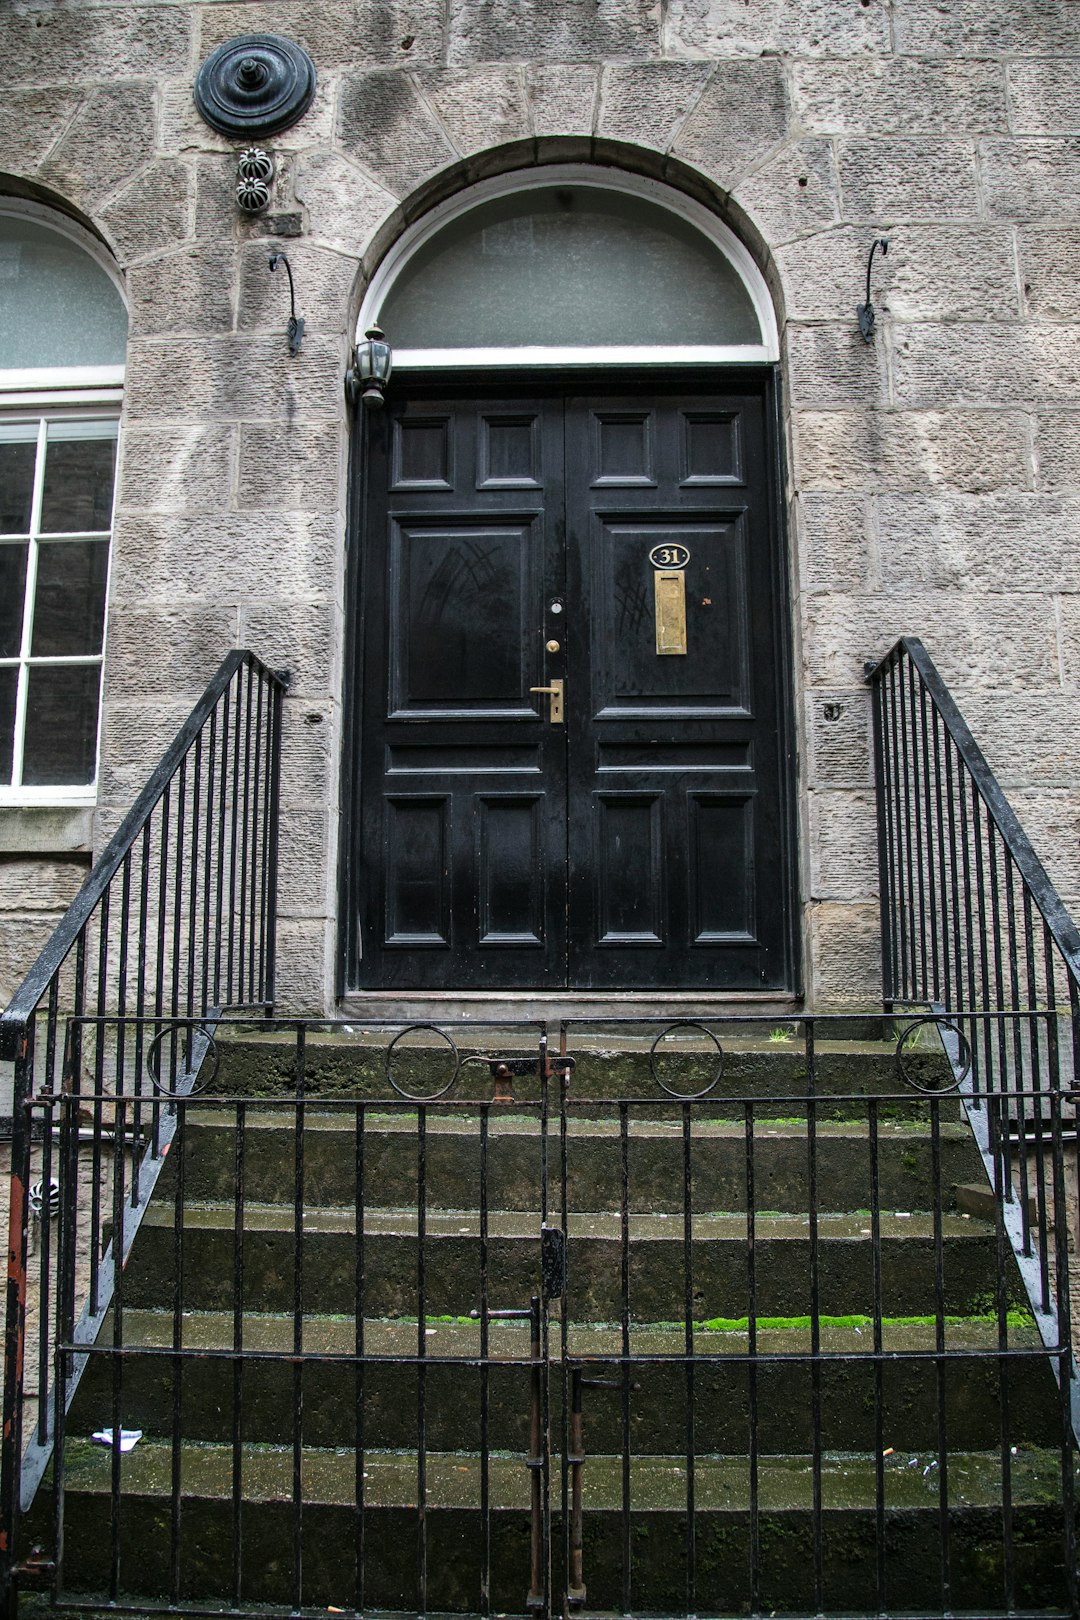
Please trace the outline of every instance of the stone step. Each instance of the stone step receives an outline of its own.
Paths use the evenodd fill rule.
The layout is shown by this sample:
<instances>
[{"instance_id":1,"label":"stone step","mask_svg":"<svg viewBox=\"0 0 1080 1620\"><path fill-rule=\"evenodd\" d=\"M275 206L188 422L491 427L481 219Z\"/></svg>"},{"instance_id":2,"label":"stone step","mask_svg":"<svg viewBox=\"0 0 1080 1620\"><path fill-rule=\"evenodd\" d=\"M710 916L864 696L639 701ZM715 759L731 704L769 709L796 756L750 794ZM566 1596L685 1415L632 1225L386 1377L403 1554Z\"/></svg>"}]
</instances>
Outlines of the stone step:
<instances>
[{"instance_id":1,"label":"stone step","mask_svg":"<svg viewBox=\"0 0 1080 1620\"><path fill-rule=\"evenodd\" d=\"M426 1459L427 1608L431 1613L477 1611L482 1560L481 1463L475 1455L429 1453ZM876 1463L869 1455L835 1453L821 1459L823 1607L844 1613L877 1612ZM630 1470L630 1531L635 1612L686 1613L686 1459L670 1455L633 1458ZM356 1460L352 1450L305 1448L301 1454L303 1607L357 1604ZM367 1452L363 1458L364 1602L369 1608L417 1612L418 1594L418 1475L416 1454ZM749 1603L751 1469L746 1456L701 1455L695 1466L696 1612L723 1614L745 1611ZM759 1459L757 1470L760 1610L811 1612L814 1574L813 1465L805 1452ZM954 1452L947 1460L952 1611L998 1612L1004 1593L1001 1456L995 1452ZM940 1472L931 1453L892 1454L883 1464L887 1589L900 1609L920 1613L940 1607ZM229 1446L186 1445L179 1456L181 1601L217 1601L233 1591L233 1456ZM280 1605L293 1586L293 1449L249 1446L242 1449L242 1597ZM1059 1460L1055 1452L1019 1448L1008 1457L1016 1607L1059 1607L1064 1601ZM120 1461L120 1591L131 1597L161 1598L169 1593L171 1447L145 1440ZM74 1440L68 1445L63 1589L93 1601L107 1593L112 1529L110 1455L102 1448ZM522 1613L529 1577L529 1476L524 1456L496 1456L489 1461L492 1606L498 1611ZM584 1466L583 1548L589 1612L621 1607L622 1473L619 1458L594 1456ZM555 1512L555 1547L561 1545L561 1525ZM552 1469L557 1510L558 1464Z\"/></svg>"},{"instance_id":2,"label":"stone step","mask_svg":"<svg viewBox=\"0 0 1080 1620\"><path fill-rule=\"evenodd\" d=\"M682 1122L635 1115L628 1123L626 1160L628 1205L634 1213L678 1212L682 1210L684 1153ZM480 1203L480 1121L475 1112L433 1113L425 1121L426 1193L429 1208L451 1209ZM304 1194L306 1206L355 1205L358 1126L353 1110L308 1111L303 1124ZM487 1149L488 1204L507 1211L536 1209L540 1200L540 1121L534 1116L497 1111L489 1117ZM418 1199L416 1114L403 1111L365 1114L363 1132L365 1202L370 1206L406 1207ZM567 1194L570 1208L604 1212L622 1207L622 1150L618 1121L573 1117L567 1129ZM809 1199L808 1134L804 1116L755 1123L753 1176L758 1209L804 1213ZM694 1118L691 1134L692 1207L697 1211L746 1209L746 1124ZM848 1121L823 1121L816 1128L817 1196L821 1210L844 1212L871 1206L873 1174L866 1114ZM926 1121L882 1122L878 1134L879 1201L883 1209L910 1211L933 1208L934 1186L930 1128ZM189 1110L184 1129L185 1197L207 1202L232 1200L236 1179L236 1118L233 1108ZM287 1202L298 1141L292 1106L248 1112L244 1130L244 1184L246 1197L257 1203ZM952 1204L952 1187L981 1175L981 1161L967 1125L949 1121L940 1126L941 1177L945 1209ZM549 1198L556 1208L560 1198L558 1122L548 1124ZM163 1170L161 1193L167 1196L176 1185L176 1157Z\"/></svg>"},{"instance_id":3,"label":"stone step","mask_svg":"<svg viewBox=\"0 0 1080 1620\"><path fill-rule=\"evenodd\" d=\"M724 1053L721 1066L714 1043L695 1029L676 1029L650 1061L650 1048L665 1026L621 1026L571 1032L567 1048L574 1061L569 1094L580 1102L624 1097L660 1101L664 1095L653 1074L682 1094L700 1093L721 1076L709 1094L710 1107L733 1107L749 1096L764 1099L806 1096L809 1069L802 1037L780 1023L773 1028L714 1026ZM397 1031L346 1028L306 1034L303 1087L307 1096L376 1099L396 1095L387 1078L387 1050ZM819 1038L815 1043L814 1090L824 1100L833 1096L898 1095L897 1109L905 1107L909 1090L897 1067L894 1041ZM218 1038L220 1065L213 1084L214 1093L258 1097L296 1091L296 1047L289 1035L255 1028L241 1037L228 1031ZM390 1063L395 1081L409 1091L432 1093L452 1079L454 1064L451 1049L441 1034L423 1029L411 1032L395 1049ZM502 1030L484 1026L456 1026L447 1030L462 1057L479 1055L528 1057L539 1050L536 1033L518 1028ZM489 1101L495 1086L486 1063L469 1063L461 1069L450 1095ZM952 1078L936 1037L929 1035L907 1064L940 1086ZM541 1088L535 1075L514 1077L514 1093L519 1100L537 1100ZM559 1082L553 1079L548 1090L553 1106L559 1096Z\"/></svg>"},{"instance_id":4,"label":"stone step","mask_svg":"<svg viewBox=\"0 0 1080 1620\"><path fill-rule=\"evenodd\" d=\"M316 1448L355 1444L357 1408L362 1409L366 1444L390 1450L415 1445L419 1381L416 1367L368 1363L361 1372L348 1359L309 1361L303 1372L303 1435ZM992 1449L1001 1439L1003 1385L996 1320L961 1318L944 1322L943 1400L948 1444L961 1450ZM431 1365L423 1372L428 1442L435 1450L473 1452L479 1445L482 1379L478 1367L462 1364L480 1355L479 1323L428 1323L422 1336ZM876 1375L871 1326L825 1322L820 1334L822 1352L842 1358L819 1367L823 1447L839 1451L873 1450L876 1437ZM231 1442L236 1404L234 1364L219 1353L233 1348L234 1321L229 1313L191 1313L182 1319L182 1345L198 1354L182 1364L182 1432L191 1441ZM708 1363L695 1372L696 1433L707 1450L734 1453L749 1446L750 1379L746 1331L697 1329L693 1347ZM489 1446L494 1450L524 1451L528 1443L530 1378L528 1326L496 1321L490 1326L488 1386ZM1012 1357L1007 1371L1010 1441L1051 1446L1062 1436L1054 1382L1035 1326L1012 1323L1007 1334ZM812 1373L805 1363L764 1359L756 1371L759 1448L764 1455L811 1449ZM886 1360L881 1373L882 1430L894 1448L916 1451L937 1446L938 1373L934 1360ZM683 1365L635 1364L628 1376L630 1450L635 1457L663 1453L686 1427L687 1383ZM240 1402L244 1439L271 1442L292 1433L295 1387L289 1360L252 1359L242 1366ZM128 1354L118 1374L122 1427L159 1435L173 1412L174 1365L172 1356ZM112 1424L114 1359L92 1354L69 1419L69 1433L85 1435ZM590 1451L615 1452L623 1445L621 1390L584 1391L586 1443ZM356 1323L342 1318L307 1315L303 1323L302 1347L309 1356L348 1358L356 1351ZM594 1362L588 1374L622 1381L617 1367L600 1364L621 1351L618 1329L574 1325L569 1331L569 1356ZM247 1315L241 1319L241 1344L255 1355L288 1357L294 1344L291 1318ZM363 1326L363 1353L371 1357L417 1356L418 1323L369 1319ZM172 1347L173 1313L125 1309L122 1338L127 1352ZM883 1325L883 1348L890 1357L933 1356L935 1323L891 1321ZM812 1347L807 1325L760 1328L756 1347L763 1358L806 1356ZM639 1324L630 1333L633 1356L680 1356L686 1346L682 1330ZM556 1324L550 1339L553 1434L561 1435L560 1335ZM112 1318L107 1320L100 1342L112 1343Z\"/></svg>"},{"instance_id":5,"label":"stone step","mask_svg":"<svg viewBox=\"0 0 1080 1620\"><path fill-rule=\"evenodd\" d=\"M747 1217L736 1212L693 1215L691 1246L693 1313L698 1320L747 1314ZM682 1217L660 1214L629 1217L629 1289L632 1314L644 1321L681 1321L685 1310ZM305 1209L301 1250L304 1310L356 1314L356 1210L327 1206ZM366 1211L364 1233L365 1313L382 1317L418 1313L417 1212L407 1209ZM480 1303L480 1220L475 1210L428 1212L424 1253L427 1315L465 1315ZM808 1217L795 1214L759 1214L756 1224L757 1312L764 1315L796 1316L811 1310L811 1243ZM620 1318L621 1221L616 1214L571 1215L568 1238L570 1309L573 1320L610 1321ZM231 1203L186 1204L182 1228L184 1309L219 1310L233 1308L235 1212ZM831 1316L870 1312L874 1296L872 1229L869 1216L825 1214L818 1219L818 1308ZM248 1202L244 1210L244 1306L259 1311L292 1311L297 1240L291 1210ZM934 1222L926 1213L894 1212L880 1218L882 1314L924 1315L934 1291ZM971 1217L945 1214L941 1221L944 1309L950 1315L972 1315L997 1307L994 1226ZM489 1301L499 1308L522 1305L540 1288L540 1215L494 1211L488 1221ZM123 1277L128 1305L158 1307L172 1302L175 1237L172 1208L161 1201L150 1205ZM1018 1277L1010 1264L1002 1288L1009 1304L1025 1303Z\"/></svg>"}]
</instances>

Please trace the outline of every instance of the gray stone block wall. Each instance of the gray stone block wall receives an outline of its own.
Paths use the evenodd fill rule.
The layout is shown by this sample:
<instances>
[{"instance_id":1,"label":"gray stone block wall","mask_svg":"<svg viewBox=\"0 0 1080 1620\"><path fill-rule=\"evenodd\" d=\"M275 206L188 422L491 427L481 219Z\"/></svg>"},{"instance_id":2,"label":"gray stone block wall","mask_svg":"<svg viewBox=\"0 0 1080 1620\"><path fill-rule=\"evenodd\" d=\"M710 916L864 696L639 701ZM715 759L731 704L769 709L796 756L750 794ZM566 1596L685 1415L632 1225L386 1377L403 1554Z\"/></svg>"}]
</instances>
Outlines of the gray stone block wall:
<instances>
[{"instance_id":1,"label":"gray stone block wall","mask_svg":"<svg viewBox=\"0 0 1080 1620\"><path fill-rule=\"evenodd\" d=\"M1069 0L457 0L167 0L12 0L0 10L0 169L79 211L111 245L128 283L132 320L107 651L99 834L114 825L229 644L239 640L294 676L286 707L281 992L290 1009L320 1011L332 1002L335 960L348 420L340 388L364 280L387 245L425 203L499 168L564 158L626 165L706 198L744 234L774 289L782 335L807 989L818 1005L872 996L877 972L873 813L863 666L905 631L924 637L1068 898L1080 898L1077 697L1080 675L1080 6ZM190 102L194 73L210 48L241 31L284 32L312 51L320 86L306 119L269 144L280 168L268 217L244 220L233 203L236 148L203 125ZM879 338L867 348L854 326L870 241L887 231L892 246L874 272ZM265 266L275 245L288 249L307 330L299 358L286 353L287 284ZM0 929L28 938L44 913L0 891Z\"/></svg>"}]
</instances>

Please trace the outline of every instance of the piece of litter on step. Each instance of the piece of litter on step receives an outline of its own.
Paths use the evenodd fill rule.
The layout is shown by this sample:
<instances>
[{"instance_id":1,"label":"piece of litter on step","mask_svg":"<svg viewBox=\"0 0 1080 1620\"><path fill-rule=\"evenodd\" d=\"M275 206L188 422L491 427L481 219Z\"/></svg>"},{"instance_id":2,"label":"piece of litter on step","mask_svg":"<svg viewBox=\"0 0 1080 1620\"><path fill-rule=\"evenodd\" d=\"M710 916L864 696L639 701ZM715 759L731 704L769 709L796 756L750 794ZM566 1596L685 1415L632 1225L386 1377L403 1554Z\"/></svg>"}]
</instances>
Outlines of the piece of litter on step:
<instances>
[{"instance_id":1,"label":"piece of litter on step","mask_svg":"<svg viewBox=\"0 0 1080 1620\"><path fill-rule=\"evenodd\" d=\"M142 1437L143 1430L131 1430L119 1429L119 1450L123 1453L130 1452ZM110 1429L103 1429L92 1434L92 1440L106 1446L113 1446L114 1440L114 1431Z\"/></svg>"},{"instance_id":2,"label":"piece of litter on step","mask_svg":"<svg viewBox=\"0 0 1080 1620\"><path fill-rule=\"evenodd\" d=\"M886 1457L890 1456L894 1454L895 1448L891 1447L887 1447L882 1453L882 1457Z\"/></svg>"},{"instance_id":3,"label":"piece of litter on step","mask_svg":"<svg viewBox=\"0 0 1080 1620\"><path fill-rule=\"evenodd\" d=\"M872 1230L868 1228L863 1228L865 1229L860 1229L860 1235L872 1235Z\"/></svg>"},{"instance_id":4,"label":"piece of litter on step","mask_svg":"<svg viewBox=\"0 0 1080 1620\"><path fill-rule=\"evenodd\" d=\"M923 1477L925 1478L932 1470L937 1468L938 1464L936 1460L931 1460L923 1470Z\"/></svg>"},{"instance_id":5,"label":"piece of litter on step","mask_svg":"<svg viewBox=\"0 0 1080 1620\"><path fill-rule=\"evenodd\" d=\"M425 1329L426 1336L435 1336L436 1329L432 1328Z\"/></svg>"},{"instance_id":6,"label":"piece of litter on step","mask_svg":"<svg viewBox=\"0 0 1080 1620\"><path fill-rule=\"evenodd\" d=\"M896 1218L901 1219L907 1219L911 1218L910 1212L895 1212Z\"/></svg>"}]
</instances>

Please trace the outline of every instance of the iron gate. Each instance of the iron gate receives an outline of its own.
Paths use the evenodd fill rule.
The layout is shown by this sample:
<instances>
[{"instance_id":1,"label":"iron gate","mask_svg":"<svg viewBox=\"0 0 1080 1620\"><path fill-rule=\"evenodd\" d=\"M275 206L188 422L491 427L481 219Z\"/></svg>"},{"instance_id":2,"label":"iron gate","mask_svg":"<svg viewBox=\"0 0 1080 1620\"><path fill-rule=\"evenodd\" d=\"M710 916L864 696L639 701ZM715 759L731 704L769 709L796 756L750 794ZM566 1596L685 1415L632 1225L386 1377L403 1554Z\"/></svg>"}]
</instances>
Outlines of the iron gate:
<instances>
[{"instance_id":1,"label":"iron gate","mask_svg":"<svg viewBox=\"0 0 1080 1620\"><path fill-rule=\"evenodd\" d=\"M676 1023L504 1028L489 1042L426 1024L342 1031L297 1021L251 1026L83 1019L69 1025L65 1091L33 1101L45 1198L38 1226L40 1385L24 1472L23 1568L50 1574L56 1608L239 1612L560 1613L1075 1613L1073 1378L1067 1319L1069 1221L1059 1092L972 1091L970 1024L914 1019L859 1086L830 1019ZM987 1166L983 1214L954 1206L953 1189ZM1017 1269L1009 1239L1010 1205L1024 1210L1031 1265ZM56 1238L46 1212L51 1181L58 1182ZM109 1084L118 1072L142 1076L127 1093ZM145 1063L117 1060L140 1041Z\"/></svg>"}]
</instances>

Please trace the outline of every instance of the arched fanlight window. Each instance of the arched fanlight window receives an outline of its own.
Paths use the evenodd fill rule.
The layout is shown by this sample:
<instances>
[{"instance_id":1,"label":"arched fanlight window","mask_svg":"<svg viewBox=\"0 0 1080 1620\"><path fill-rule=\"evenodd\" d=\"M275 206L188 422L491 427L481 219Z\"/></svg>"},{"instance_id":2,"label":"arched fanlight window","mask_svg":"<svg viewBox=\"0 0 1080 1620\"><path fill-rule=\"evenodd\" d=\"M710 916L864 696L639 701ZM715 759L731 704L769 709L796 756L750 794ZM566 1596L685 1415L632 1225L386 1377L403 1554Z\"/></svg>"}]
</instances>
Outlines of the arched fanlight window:
<instances>
[{"instance_id":1,"label":"arched fanlight window","mask_svg":"<svg viewBox=\"0 0 1080 1620\"><path fill-rule=\"evenodd\" d=\"M119 412L128 322L119 282L97 241L77 226L30 205L0 203L0 487L0 802L21 804L91 802L97 769L100 687Z\"/></svg>"},{"instance_id":2,"label":"arched fanlight window","mask_svg":"<svg viewBox=\"0 0 1080 1620\"><path fill-rule=\"evenodd\" d=\"M760 273L739 241L707 210L657 184L625 177L614 187L610 171L559 166L487 182L436 210L397 243L373 279L361 313L360 330L377 320L393 346L396 364L433 366L472 363L589 363L772 360L778 352L771 302Z\"/></svg>"}]
</instances>

